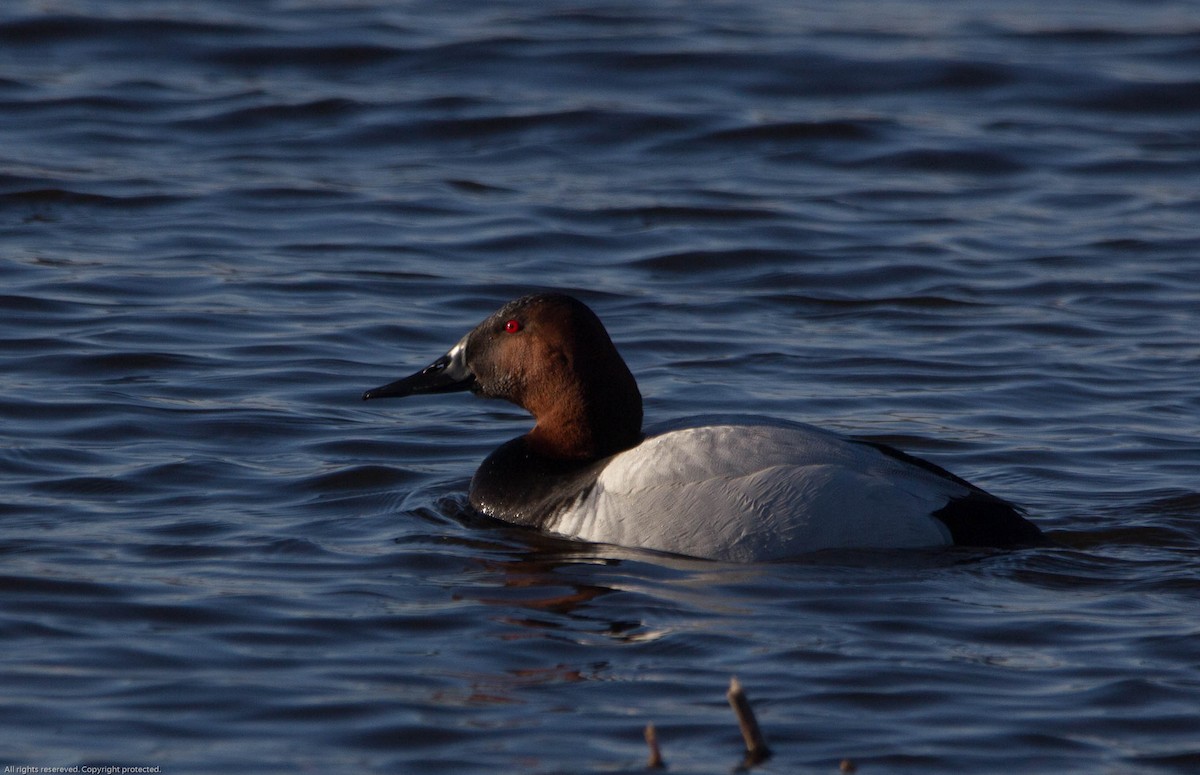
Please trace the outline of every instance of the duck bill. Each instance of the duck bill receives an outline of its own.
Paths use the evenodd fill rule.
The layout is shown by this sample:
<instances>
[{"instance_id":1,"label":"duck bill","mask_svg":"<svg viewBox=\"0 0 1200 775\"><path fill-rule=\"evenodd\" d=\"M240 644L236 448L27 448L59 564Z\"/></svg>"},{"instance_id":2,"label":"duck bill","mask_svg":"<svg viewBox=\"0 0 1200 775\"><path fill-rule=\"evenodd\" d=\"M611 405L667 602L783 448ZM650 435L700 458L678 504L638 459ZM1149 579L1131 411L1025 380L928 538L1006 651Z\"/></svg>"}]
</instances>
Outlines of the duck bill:
<instances>
[{"instance_id":1,"label":"duck bill","mask_svg":"<svg viewBox=\"0 0 1200 775\"><path fill-rule=\"evenodd\" d=\"M461 342L447 353L417 373L393 382L365 391L362 396L363 401L381 398L399 398L412 395L445 393L469 390L475 383L475 375L465 362L465 344Z\"/></svg>"}]
</instances>

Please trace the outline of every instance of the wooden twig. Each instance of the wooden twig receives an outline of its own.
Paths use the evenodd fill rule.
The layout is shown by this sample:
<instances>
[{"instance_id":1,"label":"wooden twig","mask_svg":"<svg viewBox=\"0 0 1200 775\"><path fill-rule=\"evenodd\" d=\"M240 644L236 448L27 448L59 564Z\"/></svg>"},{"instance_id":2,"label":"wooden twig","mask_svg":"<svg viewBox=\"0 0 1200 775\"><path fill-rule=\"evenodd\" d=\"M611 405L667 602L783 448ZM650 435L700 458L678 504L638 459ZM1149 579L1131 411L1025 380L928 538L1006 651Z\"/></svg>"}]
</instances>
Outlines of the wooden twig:
<instances>
[{"instance_id":1,"label":"wooden twig","mask_svg":"<svg viewBox=\"0 0 1200 775\"><path fill-rule=\"evenodd\" d=\"M647 763L647 769L664 769L665 765L658 742L656 730L653 724L651 723L645 727L645 739L649 749L649 757Z\"/></svg>"},{"instance_id":2,"label":"wooden twig","mask_svg":"<svg viewBox=\"0 0 1200 775\"><path fill-rule=\"evenodd\" d=\"M735 714L746 748L746 765L752 765L760 763L769 757L770 753L749 702L741 685L737 678L733 676L727 695L728 701Z\"/></svg>"}]
</instances>

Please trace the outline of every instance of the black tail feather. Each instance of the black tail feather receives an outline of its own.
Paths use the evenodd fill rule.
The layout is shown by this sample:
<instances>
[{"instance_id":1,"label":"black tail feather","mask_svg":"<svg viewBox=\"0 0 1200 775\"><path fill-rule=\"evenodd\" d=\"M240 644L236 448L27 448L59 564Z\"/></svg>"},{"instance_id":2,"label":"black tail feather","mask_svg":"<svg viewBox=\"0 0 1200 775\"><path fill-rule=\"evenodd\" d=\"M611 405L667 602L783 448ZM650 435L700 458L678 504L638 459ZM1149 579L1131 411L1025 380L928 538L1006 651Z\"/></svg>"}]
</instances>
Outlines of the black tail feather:
<instances>
[{"instance_id":1,"label":"black tail feather","mask_svg":"<svg viewBox=\"0 0 1200 775\"><path fill-rule=\"evenodd\" d=\"M986 547L1008 548L1043 544L1047 542L1040 529L1024 517L1017 507L974 487L967 495L951 500L933 515L947 526L956 545Z\"/></svg>"},{"instance_id":2,"label":"black tail feather","mask_svg":"<svg viewBox=\"0 0 1200 775\"><path fill-rule=\"evenodd\" d=\"M949 530L955 545L1006 548L1044 544L1047 540L1041 530L1026 518L1018 507L989 493L933 463L878 442L857 440L891 457L921 468L967 488L967 494L950 500L943 508L933 513Z\"/></svg>"}]
</instances>

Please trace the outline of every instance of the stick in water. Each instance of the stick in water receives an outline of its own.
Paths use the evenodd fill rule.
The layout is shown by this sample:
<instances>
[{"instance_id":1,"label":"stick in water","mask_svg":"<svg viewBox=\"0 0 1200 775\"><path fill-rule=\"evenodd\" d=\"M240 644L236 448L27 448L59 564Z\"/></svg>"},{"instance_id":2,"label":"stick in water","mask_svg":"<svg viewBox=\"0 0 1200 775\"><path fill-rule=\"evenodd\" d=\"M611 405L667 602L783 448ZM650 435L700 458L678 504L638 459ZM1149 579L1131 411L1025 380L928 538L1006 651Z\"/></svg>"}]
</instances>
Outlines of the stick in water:
<instances>
[{"instance_id":1,"label":"stick in water","mask_svg":"<svg viewBox=\"0 0 1200 775\"><path fill-rule=\"evenodd\" d=\"M654 725L651 723L646 725L645 734L645 739L649 749L649 758L647 764L647 769L665 769L665 763L662 757Z\"/></svg>"},{"instance_id":2,"label":"stick in water","mask_svg":"<svg viewBox=\"0 0 1200 775\"><path fill-rule=\"evenodd\" d=\"M756 764L765 760L770 754L749 702L741 685L737 678L733 676L726 696L735 714L746 748L746 764Z\"/></svg>"}]
</instances>

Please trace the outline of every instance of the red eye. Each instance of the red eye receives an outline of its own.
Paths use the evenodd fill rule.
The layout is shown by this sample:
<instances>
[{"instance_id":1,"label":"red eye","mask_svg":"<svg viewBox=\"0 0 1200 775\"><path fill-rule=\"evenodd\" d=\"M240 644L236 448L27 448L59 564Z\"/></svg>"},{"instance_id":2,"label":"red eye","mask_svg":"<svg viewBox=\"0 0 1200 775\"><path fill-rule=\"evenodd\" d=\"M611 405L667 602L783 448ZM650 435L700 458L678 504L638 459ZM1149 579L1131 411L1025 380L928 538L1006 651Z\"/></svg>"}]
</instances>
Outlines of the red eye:
<instances>
[{"instance_id":1,"label":"red eye","mask_svg":"<svg viewBox=\"0 0 1200 775\"><path fill-rule=\"evenodd\" d=\"M514 318L505 323L504 330L508 333L516 333L520 331L522 327L520 322Z\"/></svg>"}]
</instances>

